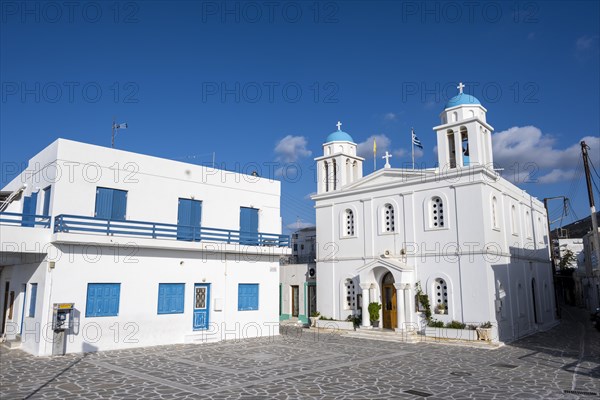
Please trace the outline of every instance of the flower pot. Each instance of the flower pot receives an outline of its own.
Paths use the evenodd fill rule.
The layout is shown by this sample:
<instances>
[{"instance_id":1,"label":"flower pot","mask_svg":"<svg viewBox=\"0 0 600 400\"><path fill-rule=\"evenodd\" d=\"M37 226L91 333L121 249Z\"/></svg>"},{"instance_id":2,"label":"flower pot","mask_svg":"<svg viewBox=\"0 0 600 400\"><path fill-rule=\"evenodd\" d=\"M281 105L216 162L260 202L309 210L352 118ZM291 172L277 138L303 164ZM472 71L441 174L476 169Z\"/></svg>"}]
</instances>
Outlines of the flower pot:
<instances>
[{"instance_id":1,"label":"flower pot","mask_svg":"<svg viewBox=\"0 0 600 400\"><path fill-rule=\"evenodd\" d=\"M311 322L310 326L312 327L316 327L316 323L319 318L320 317L309 317Z\"/></svg>"},{"instance_id":2,"label":"flower pot","mask_svg":"<svg viewBox=\"0 0 600 400\"><path fill-rule=\"evenodd\" d=\"M492 328L476 328L478 339L479 340L491 341L492 332Z\"/></svg>"},{"instance_id":3,"label":"flower pot","mask_svg":"<svg viewBox=\"0 0 600 400\"><path fill-rule=\"evenodd\" d=\"M379 327L379 321L371 321L372 327L377 328Z\"/></svg>"}]
</instances>

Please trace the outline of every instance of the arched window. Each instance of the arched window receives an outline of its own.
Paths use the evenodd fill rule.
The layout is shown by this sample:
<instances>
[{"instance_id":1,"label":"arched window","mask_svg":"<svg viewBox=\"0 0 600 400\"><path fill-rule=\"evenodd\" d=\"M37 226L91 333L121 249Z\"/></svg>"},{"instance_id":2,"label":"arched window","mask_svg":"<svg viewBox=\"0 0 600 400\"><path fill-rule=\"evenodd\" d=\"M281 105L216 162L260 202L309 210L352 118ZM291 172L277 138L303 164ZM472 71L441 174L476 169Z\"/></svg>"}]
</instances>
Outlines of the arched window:
<instances>
[{"instance_id":1,"label":"arched window","mask_svg":"<svg viewBox=\"0 0 600 400\"><path fill-rule=\"evenodd\" d=\"M335 158L332 163L332 169L333 181L332 185L334 191L335 190L337 189L337 178L338 180L337 173L337 164Z\"/></svg>"},{"instance_id":2,"label":"arched window","mask_svg":"<svg viewBox=\"0 0 600 400\"><path fill-rule=\"evenodd\" d=\"M430 204L430 227L439 229L445 227L444 211L444 207L443 202L441 198L437 196L432 197Z\"/></svg>"},{"instance_id":3,"label":"arched window","mask_svg":"<svg viewBox=\"0 0 600 400\"><path fill-rule=\"evenodd\" d=\"M324 163L325 171L325 191L328 192L330 188L330 184L329 186L330 180L330 175L329 177L330 172L329 168L329 164L326 160Z\"/></svg>"},{"instance_id":4,"label":"arched window","mask_svg":"<svg viewBox=\"0 0 600 400\"><path fill-rule=\"evenodd\" d=\"M353 173L352 172L353 178L354 179L358 179L358 165L357 161L354 161L352 165Z\"/></svg>"},{"instance_id":5,"label":"arched window","mask_svg":"<svg viewBox=\"0 0 600 400\"><path fill-rule=\"evenodd\" d=\"M345 282L344 289L345 287L345 295L346 295L344 303L344 310L356 310L356 293L355 284L352 279L348 278Z\"/></svg>"},{"instance_id":6,"label":"arched window","mask_svg":"<svg viewBox=\"0 0 600 400\"><path fill-rule=\"evenodd\" d=\"M531 226L532 222L531 221L530 212L526 210L525 217L526 236L527 238L531 238Z\"/></svg>"},{"instance_id":7,"label":"arched window","mask_svg":"<svg viewBox=\"0 0 600 400\"><path fill-rule=\"evenodd\" d=\"M344 215L344 220L345 228L344 235L347 236L354 236L355 232L354 219L354 214L352 210L350 209L346 209Z\"/></svg>"},{"instance_id":8,"label":"arched window","mask_svg":"<svg viewBox=\"0 0 600 400\"><path fill-rule=\"evenodd\" d=\"M512 205L511 208L511 218L512 234L516 235L518 234L517 223L517 216L516 209L515 205Z\"/></svg>"},{"instance_id":9,"label":"arched window","mask_svg":"<svg viewBox=\"0 0 600 400\"><path fill-rule=\"evenodd\" d=\"M470 164L469 150L468 133L466 127L462 126L460 128L461 142L462 162L463 166L469 166Z\"/></svg>"},{"instance_id":10,"label":"arched window","mask_svg":"<svg viewBox=\"0 0 600 400\"><path fill-rule=\"evenodd\" d=\"M350 183L353 181L352 176L352 168L351 161L350 159L346 159L346 180L347 178L346 184Z\"/></svg>"},{"instance_id":11,"label":"arched window","mask_svg":"<svg viewBox=\"0 0 600 400\"><path fill-rule=\"evenodd\" d=\"M454 134L453 130L449 129L447 131L448 153L449 151L448 157L449 155L448 161L449 159L449 168L456 168L456 154L455 143Z\"/></svg>"},{"instance_id":12,"label":"arched window","mask_svg":"<svg viewBox=\"0 0 600 400\"><path fill-rule=\"evenodd\" d=\"M448 309L448 300L449 296L447 282L441 278L436 278L434 284L435 312L439 314L447 314L449 310Z\"/></svg>"},{"instance_id":13,"label":"arched window","mask_svg":"<svg viewBox=\"0 0 600 400\"><path fill-rule=\"evenodd\" d=\"M492 225L494 229L499 229L498 210L497 199L494 195L492 198L492 202L491 206L492 210L491 209L492 217Z\"/></svg>"},{"instance_id":14,"label":"arched window","mask_svg":"<svg viewBox=\"0 0 600 400\"><path fill-rule=\"evenodd\" d=\"M388 203L383 207L382 214L382 222L383 232L395 232L395 211L393 206Z\"/></svg>"}]
</instances>

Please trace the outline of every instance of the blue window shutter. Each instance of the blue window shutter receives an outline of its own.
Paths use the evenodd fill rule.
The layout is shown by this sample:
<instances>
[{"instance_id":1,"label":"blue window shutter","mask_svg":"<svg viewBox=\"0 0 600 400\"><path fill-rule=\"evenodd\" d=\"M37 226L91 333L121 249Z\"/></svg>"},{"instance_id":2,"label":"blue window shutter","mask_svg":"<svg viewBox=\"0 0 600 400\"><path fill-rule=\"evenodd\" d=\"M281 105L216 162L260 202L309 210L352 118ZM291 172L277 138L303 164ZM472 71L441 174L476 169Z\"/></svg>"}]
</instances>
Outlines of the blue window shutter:
<instances>
[{"instance_id":1,"label":"blue window shutter","mask_svg":"<svg viewBox=\"0 0 600 400\"><path fill-rule=\"evenodd\" d=\"M159 283L158 312L158 314L184 313L184 292L185 284L181 283Z\"/></svg>"},{"instance_id":2,"label":"blue window shutter","mask_svg":"<svg viewBox=\"0 0 600 400\"><path fill-rule=\"evenodd\" d=\"M200 240L200 229L193 229L201 226L201 221L202 201L180 198L178 203L177 238L180 240Z\"/></svg>"},{"instance_id":3,"label":"blue window shutter","mask_svg":"<svg viewBox=\"0 0 600 400\"><path fill-rule=\"evenodd\" d=\"M96 191L95 217L105 219L111 219L112 215L113 193L112 189L98 187Z\"/></svg>"},{"instance_id":4,"label":"blue window shutter","mask_svg":"<svg viewBox=\"0 0 600 400\"><path fill-rule=\"evenodd\" d=\"M258 209L251 208L245 207L240 207L240 243L243 244L255 245L258 244Z\"/></svg>"},{"instance_id":5,"label":"blue window shutter","mask_svg":"<svg viewBox=\"0 0 600 400\"><path fill-rule=\"evenodd\" d=\"M88 287L86 303L86 317L116 316L118 315L120 296L120 283L89 283Z\"/></svg>"},{"instance_id":6,"label":"blue window shutter","mask_svg":"<svg viewBox=\"0 0 600 400\"><path fill-rule=\"evenodd\" d=\"M32 283L31 286L30 302L29 307L29 312L28 316L31 317L35 317L35 313L37 294L37 288L38 284L36 283Z\"/></svg>"},{"instance_id":7,"label":"blue window shutter","mask_svg":"<svg viewBox=\"0 0 600 400\"><path fill-rule=\"evenodd\" d=\"M166 293L165 293L167 289L166 289L165 285L159 284L158 305L158 314L165 313Z\"/></svg>"},{"instance_id":8,"label":"blue window shutter","mask_svg":"<svg viewBox=\"0 0 600 400\"><path fill-rule=\"evenodd\" d=\"M114 220L125 220L126 214L127 195L127 191L119 190L113 190L112 208L111 213L111 218Z\"/></svg>"},{"instance_id":9,"label":"blue window shutter","mask_svg":"<svg viewBox=\"0 0 600 400\"><path fill-rule=\"evenodd\" d=\"M238 284L238 310L242 311L247 310L258 310L258 284Z\"/></svg>"},{"instance_id":10,"label":"blue window shutter","mask_svg":"<svg viewBox=\"0 0 600 400\"><path fill-rule=\"evenodd\" d=\"M33 227L35 222L35 217L37 206L37 197L38 193L31 193L31 196L25 196L23 199L23 212L24 216L22 217L22 221L21 225L25 227Z\"/></svg>"},{"instance_id":11,"label":"blue window shutter","mask_svg":"<svg viewBox=\"0 0 600 400\"><path fill-rule=\"evenodd\" d=\"M49 211L51 194L51 186L49 186L44 189L44 199L43 206L42 215L46 216L49 215Z\"/></svg>"},{"instance_id":12,"label":"blue window shutter","mask_svg":"<svg viewBox=\"0 0 600 400\"><path fill-rule=\"evenodd\" d=\"M110 286L110 306L108 310L108 314L111 315L118 315L119 304L120 292L120 285L118 284L114 284Z\"/></svg>"}]
</instances>

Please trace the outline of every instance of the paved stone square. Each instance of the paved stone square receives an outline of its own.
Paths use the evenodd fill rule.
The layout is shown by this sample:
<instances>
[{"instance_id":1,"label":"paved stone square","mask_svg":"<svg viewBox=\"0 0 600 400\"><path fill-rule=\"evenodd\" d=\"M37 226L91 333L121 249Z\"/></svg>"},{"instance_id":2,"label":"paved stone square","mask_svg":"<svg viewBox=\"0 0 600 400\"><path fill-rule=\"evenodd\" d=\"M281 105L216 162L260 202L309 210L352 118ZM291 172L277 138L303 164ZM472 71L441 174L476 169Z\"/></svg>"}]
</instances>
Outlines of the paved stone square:
<instances>
[{"instance_id":1,"label":"paved stone square","mask_svg":"<svg viewBox=\"0 0 600 400\"><path fill-rule=\"evenodd\" d=\"M562 324L550 331L534 335L497 349L490 349L431 343L401 343L354 338L309 330L286 328L284 334L275 338L204 344L177 345L41 358L33 357L19 350L0 349L0 398L5 399L131 399L138 398L161 399L192 399L203 398L226 399L255 398L292 399L305 398L330 399L418 399L422 398L435 399L553 399L600 398L600 333L592 327L587 312L573 308L565 308ZM580 394L564 393L573 389Z\"/></svg>"}]
</instances>

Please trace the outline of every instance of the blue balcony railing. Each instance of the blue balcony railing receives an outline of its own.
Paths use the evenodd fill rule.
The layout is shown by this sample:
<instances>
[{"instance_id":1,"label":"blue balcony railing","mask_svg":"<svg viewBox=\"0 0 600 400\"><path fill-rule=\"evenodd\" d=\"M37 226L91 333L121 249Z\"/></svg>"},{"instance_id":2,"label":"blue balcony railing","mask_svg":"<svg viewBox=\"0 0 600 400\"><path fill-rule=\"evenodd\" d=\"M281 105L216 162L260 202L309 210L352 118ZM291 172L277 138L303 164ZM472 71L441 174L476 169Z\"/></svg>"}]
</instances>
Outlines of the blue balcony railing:
<instances>
[{"instance_id":1,"label":"blue balcony railing","mask_svg":"<svg viewBox=\"0 0 600 400\"><path fill-rule=\"evenodd\" d=\"M8 212L0 212L0 224L5 225L14 225L26 227L35 227L50 228L50 223L51 217L46 215L41 215L27 214Z\"/></svg>"},{"instance_id":2,"label":"blue balcony railing","mask_svg":"<svg viewBox=\"0 0 600 400\"><path fill-rule=\"evenodd\" d=\"M290 237L286 235L240 231L203 227L128 220L113 220L91 217L61 214L54 218L54 232L70 232L93 233L111 235L137 236L158 239L172 239L186 241L224 242L225 243L258 246L290 247Z\"/></svg>"}]
</instances>

